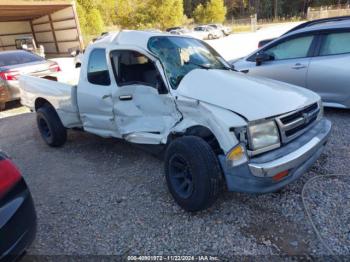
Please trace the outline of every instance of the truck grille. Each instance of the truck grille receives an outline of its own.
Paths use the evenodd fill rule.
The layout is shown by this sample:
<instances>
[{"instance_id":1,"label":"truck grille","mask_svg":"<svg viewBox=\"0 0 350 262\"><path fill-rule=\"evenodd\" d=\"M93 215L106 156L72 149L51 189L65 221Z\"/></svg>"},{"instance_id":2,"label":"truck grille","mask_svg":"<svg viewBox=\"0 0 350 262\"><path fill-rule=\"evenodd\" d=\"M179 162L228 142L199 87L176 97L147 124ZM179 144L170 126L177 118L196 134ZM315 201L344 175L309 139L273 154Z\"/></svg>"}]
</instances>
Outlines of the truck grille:
<instances>
[{"instance_id":1,"label":"truck grille","mask_svg":"<svg viewBox=\"0 0 350 262\"><path fill-rule=\"evenodd\" d=\"M308 130L317 119L320 109L318 103L315 103L301 110L290 113L276 118L276 121L279 127L281 134L282 143L287 143L303 133Z\"/></svg>"}]
</instances>

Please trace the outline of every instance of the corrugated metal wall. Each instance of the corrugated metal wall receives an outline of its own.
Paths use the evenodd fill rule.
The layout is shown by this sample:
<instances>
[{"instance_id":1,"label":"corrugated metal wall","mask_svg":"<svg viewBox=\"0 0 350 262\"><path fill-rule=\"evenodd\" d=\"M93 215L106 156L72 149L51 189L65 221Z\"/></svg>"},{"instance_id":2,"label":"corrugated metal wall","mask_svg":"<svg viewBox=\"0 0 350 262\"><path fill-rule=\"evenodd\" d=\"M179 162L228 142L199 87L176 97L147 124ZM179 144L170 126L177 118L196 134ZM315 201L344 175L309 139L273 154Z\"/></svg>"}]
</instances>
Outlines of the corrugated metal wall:
<instances>
[{"instance_id":1,"label":"corrugated metal wall","mask_svg":"<svg viewBox=\"0 0 350 262\"><path fill-rule=\"evenodd\" d=\"M0 22L0 50L4 50L15 49L15 39L25 36L34 36L38 46L42 44L45 48L45 53L51 56L58 55L68 55L70 50L70 49L83 48L83 44L81 38L78 20L76 14L74 5L47 15L40 18L29 21L13 22Z\"/></svg>"},{"instance_id":2,"label":"corrugated metal wall","mask_svg":"<svg viewBox=\"0 0 350 262\"><path fill-rule=\"evenodd\" d=\"M10 50L15 49L15 39L20 38L26 36L33 36L31 28L30 23L29 21L22 21L18 22L0 22L0 50Z\"/></svg>"}]
</instances>

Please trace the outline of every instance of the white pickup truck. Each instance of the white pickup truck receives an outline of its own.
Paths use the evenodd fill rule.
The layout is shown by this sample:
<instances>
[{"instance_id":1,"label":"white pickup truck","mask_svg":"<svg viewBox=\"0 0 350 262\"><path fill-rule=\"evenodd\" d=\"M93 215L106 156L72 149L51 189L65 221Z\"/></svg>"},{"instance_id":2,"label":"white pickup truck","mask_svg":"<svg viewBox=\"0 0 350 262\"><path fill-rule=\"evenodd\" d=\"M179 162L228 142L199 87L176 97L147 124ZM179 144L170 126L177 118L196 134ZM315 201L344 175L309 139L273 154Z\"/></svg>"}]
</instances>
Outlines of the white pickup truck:
<instances>
[{"instance_id":1,"label":"white pickup truck","mask_svg":"<svg viewBox=\"0 0 350 262\"><path fill-rule=\"evenodd\" d=\"M225 183L229 191L256 193L265 193L277 191L302 175L318 158L326 145L331 129L331 123L323 117L323 107L319 96L308 90L276 81L250 77L233 71L224 59L207 44L194 38L157 33L137 31L124 31L108 35L88 47L83 58L79 83L75 85L29 76L21 76L20 81L22 104L36 112L38 127L43 138L49 146L63 146L67 137L67 129L76 128L104 137L122 138L132 143L163 146L165 154L165 171L168 188L177 203L187 211L198 211L209 207L217 198Z\"/></svg>"}]
</instances>

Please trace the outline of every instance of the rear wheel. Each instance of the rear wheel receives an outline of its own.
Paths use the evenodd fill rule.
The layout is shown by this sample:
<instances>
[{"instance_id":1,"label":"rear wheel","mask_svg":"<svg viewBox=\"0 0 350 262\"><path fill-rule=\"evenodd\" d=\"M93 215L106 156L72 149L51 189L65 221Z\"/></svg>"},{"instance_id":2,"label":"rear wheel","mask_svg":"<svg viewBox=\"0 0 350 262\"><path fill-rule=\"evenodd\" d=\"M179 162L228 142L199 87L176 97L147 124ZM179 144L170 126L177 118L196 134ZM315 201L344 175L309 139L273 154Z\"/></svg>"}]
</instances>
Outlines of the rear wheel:
<instances>
[{"instance_id":1,"label":"rear wheel","mask_svg":"<svg viewBox=\"0 0 350 262\"><path fill-rule=\"evenodd\" d=\"M166 179L169 190L175 200L184 210L192 212L203 210L211 206L216 200L220 194L222 182L222 175L218 160L212 149L210 147L204 140L198 137L189 136L176 139L170 144L167 150L165 160L165 167Z\"/></svg>"},{"instance_id":2,"label":"rear wheel","mask_svg":"<svg viewBox=\"0 0 350 262\"><path fill-rule=\"evenodd\" d=\"M37 110L37 124L41 135L44 140L49 146L56 147L62 146L67 140L67 132L61 121L54 108L48 105L45 105Z\"/></svg>"}]
</instances>

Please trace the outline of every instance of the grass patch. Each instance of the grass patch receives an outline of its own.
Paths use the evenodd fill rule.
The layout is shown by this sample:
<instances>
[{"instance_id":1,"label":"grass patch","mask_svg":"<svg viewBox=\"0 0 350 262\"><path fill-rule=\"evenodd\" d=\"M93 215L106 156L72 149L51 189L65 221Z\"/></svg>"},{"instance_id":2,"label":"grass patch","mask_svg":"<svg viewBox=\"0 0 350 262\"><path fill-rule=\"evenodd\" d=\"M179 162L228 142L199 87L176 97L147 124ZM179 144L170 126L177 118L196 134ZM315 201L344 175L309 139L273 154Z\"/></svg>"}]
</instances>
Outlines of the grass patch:
<instances>
[{"instance_id":1,"label":"grass patch","mask_svg":"<svg viewBox=\"0 0 350 262\"><path fill-rule=\"evenodd\" d=\"M251 25L249 24L245 25L233 25L232 28L233 33L249 32L251 32Z\"/></svg>"}]
</instances>

